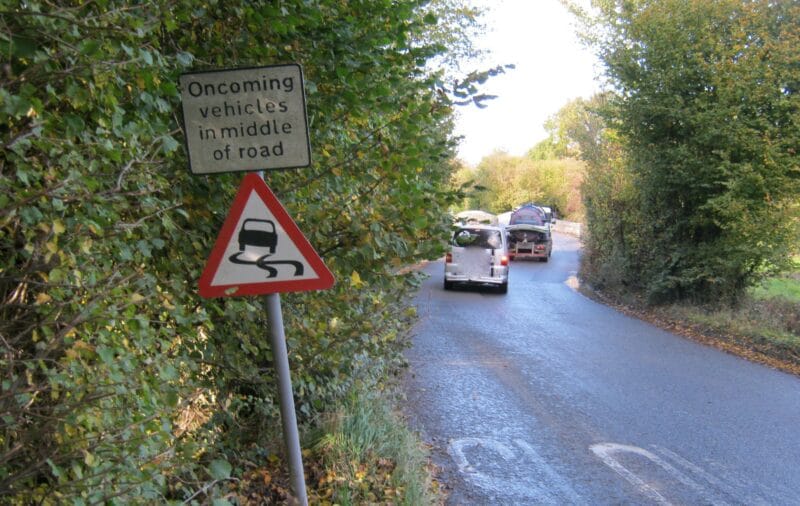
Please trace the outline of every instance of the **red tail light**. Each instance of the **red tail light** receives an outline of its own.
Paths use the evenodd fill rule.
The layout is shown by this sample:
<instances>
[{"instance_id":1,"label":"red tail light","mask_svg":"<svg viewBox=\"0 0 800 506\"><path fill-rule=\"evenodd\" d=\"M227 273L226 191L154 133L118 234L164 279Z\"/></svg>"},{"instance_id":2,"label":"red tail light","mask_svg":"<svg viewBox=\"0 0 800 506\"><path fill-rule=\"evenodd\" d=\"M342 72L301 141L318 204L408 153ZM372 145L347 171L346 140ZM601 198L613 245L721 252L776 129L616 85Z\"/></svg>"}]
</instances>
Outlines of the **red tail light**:
<instances>
[{"instance_id":1,"label":"red tail light","mask_svg":"<svg viewBox=\"0 0 800 506\"><path fill-rule=\"evenodd\" d=\"M503 266L507 266L509 261L509 260L508 256L504 255L501 258L501 265Z\"/></svg>"},{"instance_id":2,"label":"red tail light","mask_svg":"<svg viewBox=\"0 0 800 506\"><path fill-rule=\"evenodd\" d=\"M448 252L447 254L446 252L445 262L447 263L451 263L452 261L452 253Z\"/></svg>"}]
</instances>

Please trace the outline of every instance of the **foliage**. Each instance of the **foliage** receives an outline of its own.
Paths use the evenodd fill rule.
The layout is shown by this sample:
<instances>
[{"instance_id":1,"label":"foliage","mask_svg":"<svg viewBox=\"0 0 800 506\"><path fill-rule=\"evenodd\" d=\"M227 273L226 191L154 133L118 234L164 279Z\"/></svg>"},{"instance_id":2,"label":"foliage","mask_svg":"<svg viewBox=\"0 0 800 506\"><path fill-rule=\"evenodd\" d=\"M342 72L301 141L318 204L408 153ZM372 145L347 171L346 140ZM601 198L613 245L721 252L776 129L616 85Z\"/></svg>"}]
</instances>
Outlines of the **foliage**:
<instances>
[{"instance_id":1,"label":"foliage","mask_svg":"<svg viewBox=\"0 0 800 506\"><path fill-rule=\"evenodd\" d=\"M456 0L431 0L427 3L422 5L423 14L437 18L438 22L430 27L423 35L423 42L432 45L437 43L444 51L434 57L430 63L435 68L446 68L448 73L459 74L463 63L467 61L473 61L483 56L483 51L476 48L473 44L473 40L482 32L483 26L480 21L485 12L483 8Z\"/></svg>"},{"instance_id":2,"label":"foliage","mask_svg":"<svg viewBox=\"0 0 800 506\"><path fill-rule=\"evenodd\" d=\"M585 159L590 160L596 156L593 150L597 145L601 129L605 126L603 121L591 110L596 99L589 99L577 98L567 103L556 113L546 120L544 127L549 136L535 145L527 154L530 159L541 160L567 158Z\"/></svg>"},{"instance_id":3,"label":"foliage","mask_svg":"<svg viewBox=\"0 0 800 506\"><path fill-rule=\"evenodd\" d=\"M330 292L287 294L282 303L300 420L308 421L357 385L374 386L401 361L402 334L415 314L400 302L415 285L415 275L395 275L398 267L440 254L444 209L454 197L447 187L453 150L451 97L435 84L443 78L425 64L447 48L424 41L438 19L422 2L361 1L201 2L178 0L144 4L121 1L19 4L0 0L0 46L5 56L0 91L0 282L3 379L0 394L0 497L7 503L141 503L215 497L217 486L241 472L237 458L254 448L268 448L279 424L263 305L259 299L199 300L195 284L240 178L236 175L201 177L188 174L178 116L178 74L190 70L297 62L304 67L314 164L309 170L270 173L267 181L336 276L338 283Z\"/></svg>"},{"instance_id":4,"label":"foliage","mask_svg":"<svg viewBox=\"0 0 800 506\"><path fill-rule=\"evenodd\" d=\"M569 137L586 164L584 181L581 187L581 194L585 210L584 226L582 234L583 248L581 275L595 287L603 289L640 289L638 278L630 274L638 271L639 264L651 254L647 244L641 241L636 233L642 226L638 192L627 159L625 143L613 126L614 108L610 93L601 93L582 103L582 109L578 117L583 117L582 124L591 126L583 130L577 129Z\"/></svg>"},{"instance_id":5,"label":"foliage","mask_svg":"<svg viewBox=\"0 0 800 506\"><path fill-rule=\"evenodd\" d=\"M798 241L800 178L798 155L800 105L797 39L800 4L793 2L718 0L711 2L695 0L610 1L594 2L598 14L590 34L599 49L612 83L618 91L611 118L625 151L625 168L617 169L631 190L625 236L608 236L624 256L617 261L624 280L638 280L652 300L733 301L748 287L766 276L786 268ZM590 210L586 212L610 232L622 217L613 211Z\"/></svg>"},{"instance_id":6,"label":"foliage","mask_svg":"<svg viewBox=\"0 0 800 506\"><path fill-rule=\"evenodd\" d=\"M526 202L534 202L544 205L550 205L559 210L563 217L579 218L581 211L579 189L584 165L579 161L570 159L554 160L534 160L524 157L515 157L502 152L496 152L482 160L476 169L464 168L456 173L455 186L473 187L465 194L460 205L465 209L484 209L494 213L506 212Z\"/></svg>"}]
</instances>

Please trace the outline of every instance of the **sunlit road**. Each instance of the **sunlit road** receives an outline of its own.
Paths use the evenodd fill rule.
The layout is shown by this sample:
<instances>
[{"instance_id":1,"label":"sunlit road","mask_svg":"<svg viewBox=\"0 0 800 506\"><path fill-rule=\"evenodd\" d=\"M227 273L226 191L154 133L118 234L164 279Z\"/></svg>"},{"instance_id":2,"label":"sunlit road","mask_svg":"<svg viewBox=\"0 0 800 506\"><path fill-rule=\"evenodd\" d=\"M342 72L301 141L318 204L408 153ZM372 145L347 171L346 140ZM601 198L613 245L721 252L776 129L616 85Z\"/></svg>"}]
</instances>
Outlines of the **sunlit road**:
<instances>
[{"instance_id":1,"label":"sunlit road","mask_svg":"<svg viewBox=\"0 0 800 506\"><path fill-rule=\"evenodd\" d=\"M434 463L441 467L440 479L450 490L448 505L516 504L740 504L800 505L800 379L692 342L626 316L577 294L566 281L578 268L578 242L569 236L557 235L551 262L513 262L507 296L470 289L443 291L441 261L425 267L430 276L418 294L417 304L421 319L415 331L413 348L407 354L412 367L406 384L411 424L433 448Z\"/></svg>"}]
</instances>

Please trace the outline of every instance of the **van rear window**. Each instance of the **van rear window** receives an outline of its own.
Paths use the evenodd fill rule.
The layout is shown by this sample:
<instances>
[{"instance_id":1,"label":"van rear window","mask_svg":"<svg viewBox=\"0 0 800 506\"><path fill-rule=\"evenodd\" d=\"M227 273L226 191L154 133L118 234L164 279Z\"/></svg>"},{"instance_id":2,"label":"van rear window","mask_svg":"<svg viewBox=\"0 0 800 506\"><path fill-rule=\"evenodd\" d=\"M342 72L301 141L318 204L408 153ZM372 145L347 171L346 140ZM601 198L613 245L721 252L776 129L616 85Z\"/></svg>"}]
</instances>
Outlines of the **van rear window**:
<instances>
[{"instance_id":1,"label":"van rear window","mask_svg":"<svg viewBox=\"0 0 800 506\"><path fill-rule=\"evenodd\" d=\"M453 237L452 244L459 247L472 247L488 249L496 249L502 247L502 239L499 230L494 230L462 228L455 232Z\"/></svg>"}]
</instances>

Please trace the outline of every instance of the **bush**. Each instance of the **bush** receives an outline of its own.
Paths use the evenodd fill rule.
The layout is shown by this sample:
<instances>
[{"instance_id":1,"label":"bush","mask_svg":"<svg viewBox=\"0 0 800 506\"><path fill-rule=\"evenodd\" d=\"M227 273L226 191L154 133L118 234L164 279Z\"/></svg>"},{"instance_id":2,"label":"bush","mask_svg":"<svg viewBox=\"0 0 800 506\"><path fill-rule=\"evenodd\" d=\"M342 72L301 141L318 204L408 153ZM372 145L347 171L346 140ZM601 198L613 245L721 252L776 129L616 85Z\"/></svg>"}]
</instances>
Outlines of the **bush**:
<instances>
[{"instance_id":1,"label":"bush","mask_svg":"<svg viewBox=\"0 0 800 506\"><path fill-rule=\"evenodd\" d=\"M630 261L621 265L628 271L621 277L638 280L652 301L736 302L750 285L790 267L788 261L798 242L800 219L797 138L800 103L796 49L789 41L795 33L799 6L791 2L754 1L744 4L735 0L705 2L690 0L664 0L641 3L612 2L600 7L593 36L617 93L608 112L609 124L619 134L624 152L625 176L633 190L632 219L614 213L604 214L588 208L599 201L587 203L587 215L594 213L596 224L624 229L625 238L614 238ZM617 199L613 194L602 198Z\"/></svg>"},{"instance_id":2,"label":"bush","mask_svg":"<svg viewBox=\"0 0 800 506\"><path fill-rule=\"evenodd\" d=\"M188 173L178 118L178 77L183 71L301 61L306 76L314 165L305 171L269 173L268 182L337 277L332 291L286 295L284 314L300 419L307 421L358 383L373 384L401 359L402 333L413 314L399 302L415 285L414 275L394 276L396 267L440 254L439 234L445 230L443 209L453 198L445 188L453 146L450 106L424 64L445 47L420 42L437 19L411 3L288 2L281 6L246 2L204 3L177 1L150 5L116 1L41 6L35 3L2 6L4 30L0 45L8 56L0 92L0 265L2 389L0 395L0 498L13 504L155 503L216 494L213 486L240 471L236 458L256 445L267 449L279 424L263 304L258 298L204 301L196 296L196 283L240 178L236 175L193 176Z\"/></svg>"}]
</instances>

